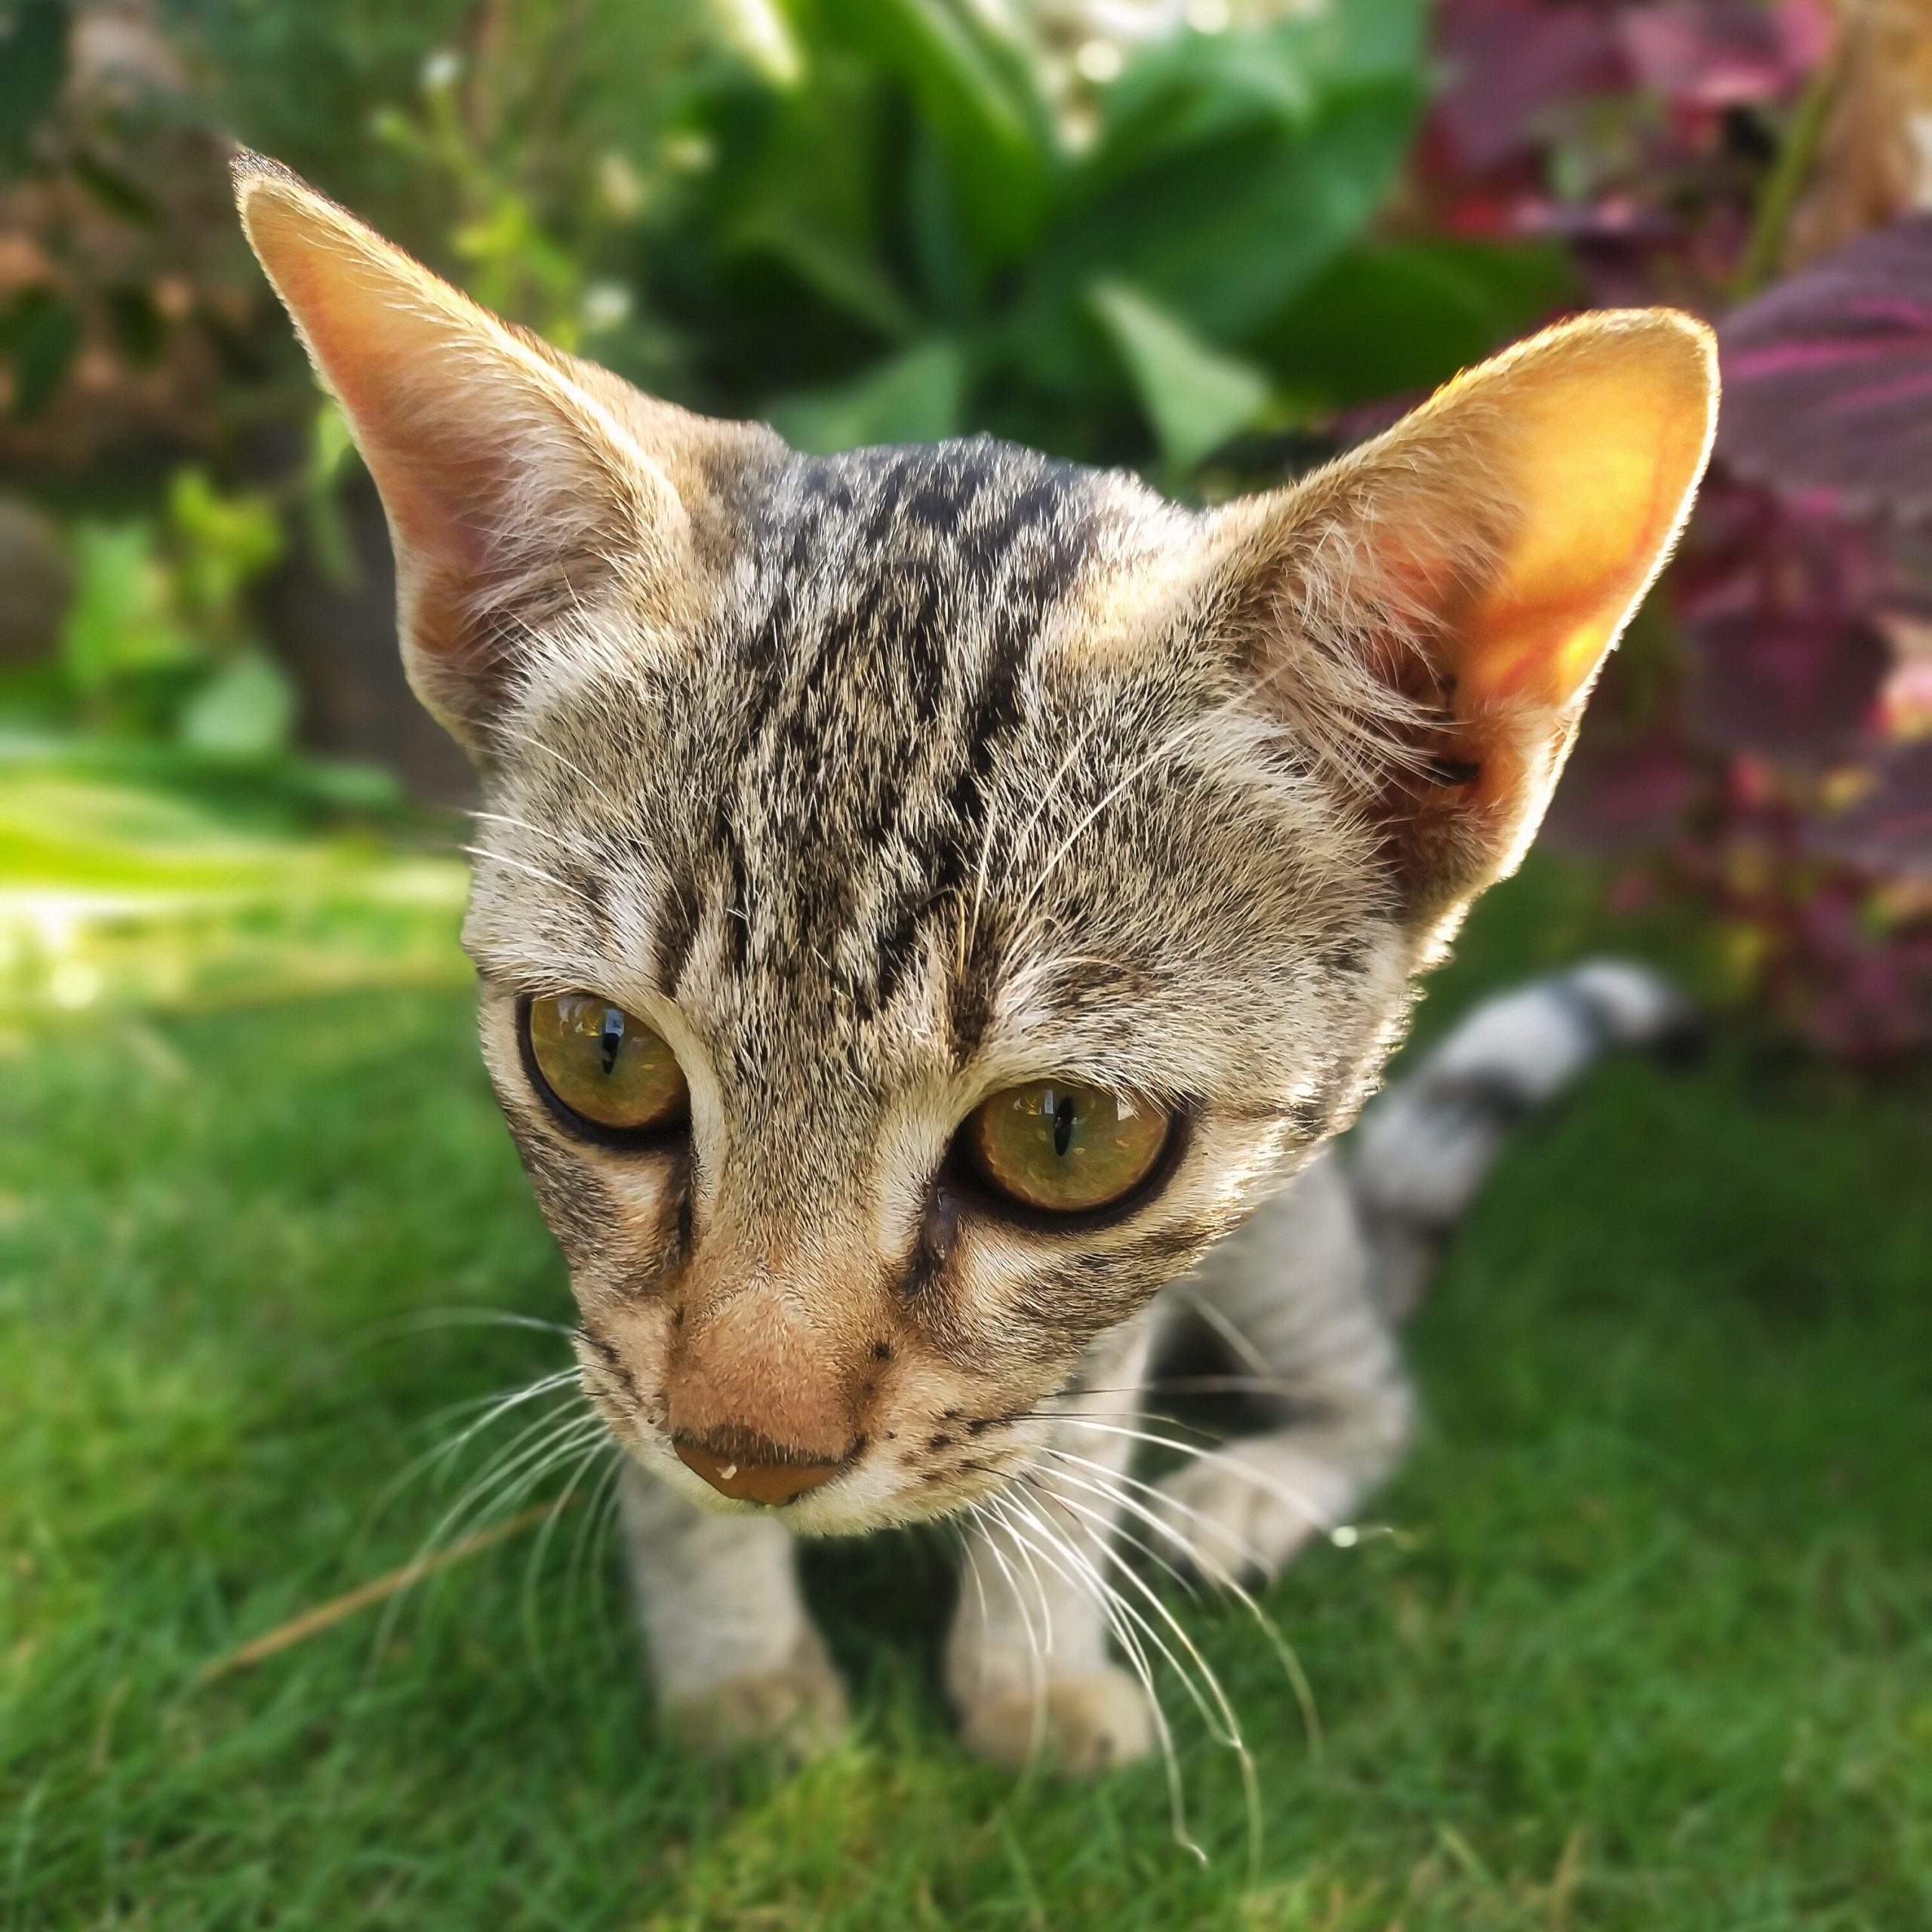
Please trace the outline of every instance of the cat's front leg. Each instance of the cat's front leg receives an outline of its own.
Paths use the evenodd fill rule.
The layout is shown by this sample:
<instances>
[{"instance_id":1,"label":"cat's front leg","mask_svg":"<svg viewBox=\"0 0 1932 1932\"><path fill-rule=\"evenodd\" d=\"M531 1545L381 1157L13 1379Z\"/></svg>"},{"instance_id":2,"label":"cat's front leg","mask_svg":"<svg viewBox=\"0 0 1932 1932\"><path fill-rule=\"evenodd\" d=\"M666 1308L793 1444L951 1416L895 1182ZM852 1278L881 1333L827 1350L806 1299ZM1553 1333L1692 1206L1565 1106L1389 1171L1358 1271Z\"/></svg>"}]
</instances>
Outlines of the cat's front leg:
<instances>
[{"instance_id":1,"label":"cat's front leg","mask_svg":"<svg viewBox=\"0 0 1932 1932\"><path fill-rule=\"evenodd\" d=\"M1398 1462L1413 1428L1414 1404L1393 1333L1376 1301L1367 1251L1344 1174L1331 1153L1321 1153L1210 1257L1181 1294L1234 1353L1235 1381L1275 1426L1233 1441L1162 1478L1157 1508L1166 1555L1218 1580L1259 1589L1277 1575L1310 1540L1340 1526Z\"/></svg>"},{"instance_id":2,"label":"cat's front leg","mask_svg":"<svg viewBox=\"0 0 1932 1932\"><path fill-rule=\"evenodd\" d=\"M795 1567L795 1539L771 1514L721 1516L700 1509L629 1463L620 1477L620 1500L627 1557L660 1703L673 1730L688 1743L721 1750L771 1741L799 1755L813 1755L835 1741L846 1723L845 1692L804 1604Z\"/></svg>"},{"instance_id":3,"label":"cat's front leg","mask_svg":"<svg viewBox=\"0 0 1932 1932\"><path fill-rule=\"evenodd\" d=\"M1110 1659L1106 1598L1112 1590L1131 1600L1132 1584L1122 1585L1113 1548L1121 1478L1130 1461L1152 1327L1146 1319L1089 1362L1079 1391L1061 1404L1069 1416L1026 1477L980 1508L967 1540L959 1606L946 1651L946 1679L964 1744L977 1756L1017 1767L1039 1757L1068 1771L1091 1772L1139 1759L1154 1746L1156 1718L1140 1681Z\"/></svg>"}]
</instances>

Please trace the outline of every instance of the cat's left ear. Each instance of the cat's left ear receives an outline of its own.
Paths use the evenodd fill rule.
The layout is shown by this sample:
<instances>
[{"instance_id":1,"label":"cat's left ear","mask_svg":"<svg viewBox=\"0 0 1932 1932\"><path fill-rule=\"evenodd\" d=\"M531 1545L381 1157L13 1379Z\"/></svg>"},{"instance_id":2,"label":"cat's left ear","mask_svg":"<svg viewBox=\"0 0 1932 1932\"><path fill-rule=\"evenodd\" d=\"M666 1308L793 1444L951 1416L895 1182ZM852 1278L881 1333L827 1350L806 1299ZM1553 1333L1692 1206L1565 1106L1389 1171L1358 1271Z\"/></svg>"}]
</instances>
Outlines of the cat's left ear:
<instances>
[{"instance_id":1,"label":"cat's left ear","mask_svg":"<svg viewBox=\"0 0 1932 1932\"><path fill-rule=\"evenodd\" d=\"M399 623L408 673L420 696L473 755L485 755L506 687L523 673L539 629L565 614L594 607L620 577L634 599L675 599L690 581L691 511L707 493L705 478L734 441L758 433L743 426L712 423L645 396L602 371L569 357L481 308L275 162L245 152L232 165L238 205L247 235L325 382L339 401L384 502L396 558Z\"/></svg>"},{"instance_id":2,"label":"cat's left ear","mask_svg":"<svg viewBox=\"0 0 1932 1932\"><path fill-rule=\"evenodd\" d=\"M1669 553L1690 509L1714 430L1718 383L1714 338L1702 323L1673 310L1591 314L1546 332L1459 378L1392 429L1296 488L1228 506L1208 525L1219 635L1232 642L1247 687L1355 799L1369 823L1407 918L1432 927L1516 865L1540 821L1598 671Z\"/></svg>"}]
</instances>

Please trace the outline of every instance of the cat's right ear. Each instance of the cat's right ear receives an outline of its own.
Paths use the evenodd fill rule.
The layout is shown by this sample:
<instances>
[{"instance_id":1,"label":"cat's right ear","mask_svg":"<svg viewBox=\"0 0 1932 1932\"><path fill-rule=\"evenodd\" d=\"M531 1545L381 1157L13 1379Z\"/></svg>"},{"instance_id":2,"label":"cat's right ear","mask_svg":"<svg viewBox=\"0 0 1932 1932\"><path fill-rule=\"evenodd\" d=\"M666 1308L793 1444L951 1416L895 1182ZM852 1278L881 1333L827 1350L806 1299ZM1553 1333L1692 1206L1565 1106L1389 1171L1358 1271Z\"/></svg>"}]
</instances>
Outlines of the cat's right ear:
<instances>
[{"instance_id":1,"label":"cat's right ear","mask_svg":"<svg viewBox=\"0 0 1932 1932\"><path fill-rule=\"evenodd\" d=\"M530 669L526 657L539 626L598 602L620 574L635 598L674 598L688 575L689 518L684 494L697 484L706 446L733 431L649 398L494 316L273 162L243 152L232 170L245 232L325 384L338 400L384 502L397 563L399 627L411 684L472 755L488 755L491 724L510 684Z\"/></svg>"}]
</instances>

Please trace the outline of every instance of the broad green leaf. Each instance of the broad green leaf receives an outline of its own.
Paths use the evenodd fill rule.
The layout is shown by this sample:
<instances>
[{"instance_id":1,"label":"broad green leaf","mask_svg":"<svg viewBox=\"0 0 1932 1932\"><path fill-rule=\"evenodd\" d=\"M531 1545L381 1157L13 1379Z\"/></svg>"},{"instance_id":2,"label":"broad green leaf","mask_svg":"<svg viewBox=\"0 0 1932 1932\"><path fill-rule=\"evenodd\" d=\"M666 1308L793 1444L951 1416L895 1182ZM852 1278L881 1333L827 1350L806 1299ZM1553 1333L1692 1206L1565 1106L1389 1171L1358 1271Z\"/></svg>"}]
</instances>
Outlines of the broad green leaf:
<instances>
[{"instance_id":1,"label":"broad green leaf","mask_svg":"<svg viewBox=\"0 0 1932 1932\"><path fill-rule=\"evenodd\" d=\"M1349 91L1392 85L1413 88L1422 84L1426 72L1426 8L1422 0L1346 0L1265 26L1212 34L1179 32L1150 42L1132 59L1120 80L1103 93L1100 136L1081 166L1071 191L1075 198L1091 198L1140 169L1167 165L1189 149L1263 125L1291 131L1309 126L1328 103Z\"/></svg>"},{"instance_id":2,"label":"broad green leaf","mask_svg":"<svg viewBox=\"0 0 1932 1932\"><path fill-rule=\"evenodd\" d=\"M915 319L884 266L879 235L881 150L879 89L875 77L848 54L830 48L814 58L800 83L777 97L752 158L737 170L727 192L734 212L725 217L719 245L724 255L763 253L776 258L822 297L881 335L903 339L915 332Z\"/></svg>"},{"instance_id":3,"label":"broad green leaf","mask_svg":"<svg viewBox=\"0 0 1932 1932\"><path fill-rule=\"evenodd\" d=\"M1247 340L1247 349L1270 365L1290 395L1314 408L1340 408L1435 386L1542 322L1577 294L1566 251L1554 243L1511 245L1431 239L1364 245L1351 250Z\"/></svg>"},{"instance_id":4,"label":"broad green leaf","mask_svg":"<svg viewBox=\"0 0 1932 1932\"><path fill-rule=\"evenodd\" d=\"M67 19L64 0L0 0L0 176L20 167L26 160L35 128L58 97L67 65Z\"/></svg>"},{"instance_id":5,"label":"broad green leaf","mask_svg":"<svg viewBox=\"0 0 1932 1932\"><path fill-rule=\"evenodd\" d=\"M296 697L285 673L263 654L251 651L240 654L195 694L182 712L179 731L183 743L196 749L238 760L260 758L286 744L296 715Z\"/></svg>"},{"instance_id":6,"label":"broad green leaf","mask_svg":"<svg viewBox=\"0 0 1932 1932\"><path fill-rule=\"evenodd\" d=\"M944 151L928 130L915 129L904 184L906 225L909 248L924 303L942 327L958 328L974 314L980 291L980 278L969 237L962 223L958 200Z\"/></svg>"},{"instance_id":7,"label":"broad green leaf","mask_svg":"<svg viewBox=\"0 0 1932 1932\"><path fill-rule=\"evenodd\" d=\"M828 454L874 445L937 441L958 432L961 420L966 379L964 361L957 345L942 340L929 342L869 370L853 382L786 398L771 406L770 420L795 446L813 454Z\"/></svg>"},{"instance_id":8,"label":"broad green leaf","mask_svg":"<svg viewBox=\"0 0 1932 1932\"><path fill-rule=\"evenodd\" d=\"M987 265L1014 260L1033 246L1048 214L1058 162L1052 125L1028 64L1000 40L985 12L955 0L824 0L825 12L847 42L902 80L924 125L945 151L962 219Z\"/></svg>"},{"instance_id":9,"label":"broad green leaf","mask_svg":"<svg viewBox=\"0 0 1932 1932\"><path fill-rule=\"evenodd\" d=\"M916 317L871 254L800 214L766 210L737 225L729 236L733 253L764 253L785 265L815 293L860 323L888 337L904 337L916 328Z\"/></svg>"},{"instance_id":10,"label":"broad green leaf","mask_svg":"<svg viewBox=\"0 0 1932 1932\"><path fill-rule=\"evenodd\" d=\"M1032 379L1063 393L1091 394L1094 386L1092 333L1084 309L1085 292L1095 280L1112 275L1128 281L1212 343L1237 344L1312 282L1364 228L1392 187L1411 146L1421 100L1420 89L1404 81L1349 91L1328 102L1305 134L1282 130L1251 131L1211 143L1128 182L1070 220L1048 245L1006 335L1008 352Z\"/></svg>"},{"instance_id":11,"label":"broad green leaf","mask_svg":"<svg viewBox=\"0 0 1932 1932\"><path fill-rule=\"evenodd\" d=\"M1154 429L1165 459L1178 470L1188 470L1253 421L1269 399L1271 386L1265 372L1205 344L1179 320L1122 283L1103 281L1091 291L1091 303L1111 335Z\"/></svg>"}]
</instances>

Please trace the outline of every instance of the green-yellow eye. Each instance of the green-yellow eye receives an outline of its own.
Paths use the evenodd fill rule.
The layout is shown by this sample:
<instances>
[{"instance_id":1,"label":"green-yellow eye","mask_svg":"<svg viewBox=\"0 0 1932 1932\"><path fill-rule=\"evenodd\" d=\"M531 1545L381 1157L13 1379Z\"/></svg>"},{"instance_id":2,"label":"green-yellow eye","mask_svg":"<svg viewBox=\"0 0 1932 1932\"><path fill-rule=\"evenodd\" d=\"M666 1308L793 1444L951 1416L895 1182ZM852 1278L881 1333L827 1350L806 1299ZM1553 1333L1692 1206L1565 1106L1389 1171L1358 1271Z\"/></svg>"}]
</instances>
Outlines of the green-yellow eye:
<instances>
[{"instance_id":1,"label":"green-yellow eye","mask_svg":"<svg viewBox=\"0 0 1932 1932\"><path fill-rule=\"evenodd\" d=\"M532 998L528 1004L527 1023L531 1054L537 1071L554 1097L571 1112L598 1127L626 1131L669 1128L683 1121L688 1109L688 1090L676 1058L663 1038L617 1005L593 994L571 992Z\"/></svg>"},{"instance_id":2,"label":"green-yellow eye","mask_svg":"<svg viewBox=\"0 0 1932 1932\"><path fill-rule=\"evenodd\" d=\"M998 1094L982 1103L968 1121L964 1142L974 1161L986 1181L1027 1207L1051 1212L1078 1214L1106 1207L1127 1195L1149 1174L1168 1142L1171 1121L1164 1112L1091 1086L1051 1081L1032 1083Z\"/></svg>"}]
</instances>

